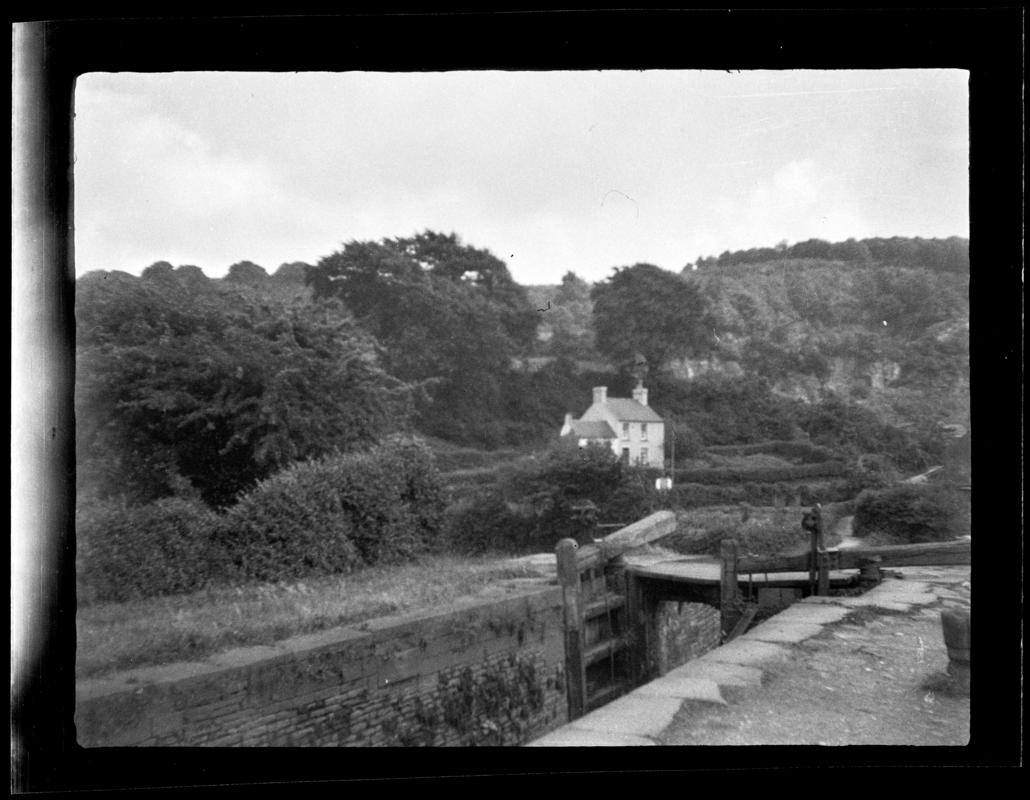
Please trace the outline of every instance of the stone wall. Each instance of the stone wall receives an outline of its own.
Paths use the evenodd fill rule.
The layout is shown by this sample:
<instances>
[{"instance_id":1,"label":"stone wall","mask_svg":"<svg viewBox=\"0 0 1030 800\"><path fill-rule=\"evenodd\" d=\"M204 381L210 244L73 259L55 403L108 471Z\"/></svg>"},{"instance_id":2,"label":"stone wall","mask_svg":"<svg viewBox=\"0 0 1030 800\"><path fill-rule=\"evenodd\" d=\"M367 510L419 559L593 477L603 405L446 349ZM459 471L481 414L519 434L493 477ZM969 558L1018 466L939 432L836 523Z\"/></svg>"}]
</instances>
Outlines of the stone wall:
<instances>
[{"instance_id":1,"label":"stone wall","mask_svg":"<svg viewBox=\"0 0 1030 800\"><path fill-rule=\"evenodd\" d=\"M78 683L76 721L78 744L87 747L134 746L438 746L519 745L567 723L561 597L560 589L533 587L496 600L466 600L432 612L377 619L353 628L338 628L290 639L277 645L245 648L214 656L202 663L183 663L137 670ZM657 659L660 675L719 646L719 611L703 604L659 602L656 609Z\"/></svg>"},{"instance_id":2,"label":"stone wall","mask_svg":"<svg viewBox=\"0 0 1030 800\"><path fill-rule=\"evenodd\" d=\"M702 655L719 646L721 637L721 616L717 609L708 605L696 603L661 601L657 604L655 626L657 634L657 652L652 655L657 659L658 673L662 675Z\"/></svg>"},{"instance_id":3,"label":"stone wall","mask_svg":"<svg viewBox=\"0 0 1030 800\"><path fill-rule=\"evenodd\" d=\"M293 746L510 745L523 743L567 722L560 589L534 587L494 601L466 601L432 612L380 619L352 628L339 628L295 638L272 647L253 647L216 656L204 662L147 668L78 684L76 726L80 746Z\"/></svg>"}]
</instances>

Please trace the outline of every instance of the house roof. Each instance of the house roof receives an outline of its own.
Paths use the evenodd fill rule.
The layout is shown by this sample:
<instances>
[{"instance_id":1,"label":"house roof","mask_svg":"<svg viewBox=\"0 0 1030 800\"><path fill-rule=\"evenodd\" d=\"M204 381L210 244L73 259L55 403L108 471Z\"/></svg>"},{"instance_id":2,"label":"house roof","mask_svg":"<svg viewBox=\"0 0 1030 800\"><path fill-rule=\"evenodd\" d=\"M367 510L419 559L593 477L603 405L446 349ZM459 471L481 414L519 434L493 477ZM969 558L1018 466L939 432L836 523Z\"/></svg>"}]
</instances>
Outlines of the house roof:
<instances>
[{"instance_id":1,"label":"house roof","mask_svg":"<svg viewBox=\"0 0 1030 800\"><path fill-rule=\"evenodd\" d=\"M572 420L570 423L570 433L580 438L595 439L612 439L617 438L617 435L608 422L602 420L596 421Z\"/></svg>"},{"instance_id":2,"label":"house roof","mask_svg":"<svg viewBox=\"0 0 1030 800\"><path fill-rule=\"evenodd\" d=\"M615 417L621 421L660 422L664 421L651 407L642 404L636 400L627 398L608 398L606 403L607 407Z\"/></svg>"}]
</instances>

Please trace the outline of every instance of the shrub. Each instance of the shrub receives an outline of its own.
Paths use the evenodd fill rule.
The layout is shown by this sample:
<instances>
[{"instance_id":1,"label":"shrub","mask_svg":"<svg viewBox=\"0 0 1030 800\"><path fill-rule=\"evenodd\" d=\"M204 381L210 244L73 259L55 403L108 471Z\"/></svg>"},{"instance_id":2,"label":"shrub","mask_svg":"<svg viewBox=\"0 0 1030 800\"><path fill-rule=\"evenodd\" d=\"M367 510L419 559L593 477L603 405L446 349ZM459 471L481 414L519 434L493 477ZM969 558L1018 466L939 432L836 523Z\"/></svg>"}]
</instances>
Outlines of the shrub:
<instances>
[{"instance_id":1,"label":"shrub","mask_svg":"<svg viewBox=\"0 0 1030 800\"><path fill-rule=\"evenodd\" d=\"M780 524L758 520L751 520L733 523L726 523L698 532L670 536L662 543L680 553L719 556L721 541L729 539L737 540L741 555L769 556L779 554L808 544L808 534L801 529L797 521L790 521Z\"/></svg>"},{"instance_id":2,"label":"shrub","mask_svg":"<svg viewBox=\"0 0 1030 800\"><path fill-rule=\"evenodd\" d=\"M191 592L228 576L230 565L218 545L219 516L202 503L193 500L170 498L131 508L120 500L101 501L80 507L76 513L78 598L81 603L117 602L159 595Z\"/></svg>"},{"instance_id":3,"label":"shrub","mask_svg":"<svg viewBox=\"0 0 1030 800\"><path fill-rule=\"evenodd\" d=\"M902 484L881 490L866 490L857 498L852 531L857 538L878 534L902 543L914 543L946 540L968 533L969 521L967 504L961 493L949 485L929 485Z\"/></svg>"},{"instance_id":4,"label":"shrub","mask_svg":"<svg viewBox=\"0 0 1030 800\"><path fill-rule=\"evenodd\" d=\"M898 479L898 474L889 458L879 455L867 454L858 457L854 462L848 464L845 473L847 490L853 498L866 489L883 489L895 484Z\"/></svg>"},{"instance_id":5,"label":"shrub","mask_svg":"<svg viewBox=\"0 0 1030 800\"><path fill-rule=\"evenodd\" d=\"M628 468L607 447L595 445L579 448L573 442L563 441L545 453L519 461L500 471L497 488L482 490L461 500L448 512L446 543L460 552L481 552L491 549L524 552L551 551L562 537L578 535L573 517L573 506L590 501L598 508L597 522L630 523L648 514L657 503L654 481L659 471Z\"/></svg>"},{"instance_id":6,"label":"shrub","mask_svg":"<svg viewBox=\"0 0 1030 800\"><path fill-rule=\"evenodd\" d=\"M400 478L400 501L403 507L415 520L420 549L433 543L441 532L446 504L445 492L440 474L435 464L432 452L419 440L401 436L390 437L377 451L385 463L386 468L396 471Z\"/></svg>"},{"instance_id":7,"label":"shrub","mask_svg":"<svg viewBox=\"0 0 1030 800\"><path fill-rule=\"evenodd\" d=\"M692 459L700 457L704 451L704 441L700 434L693 428L684 424L672 423L672 429L665 439L665 453L667 458L671 458L673 454L679 459Z\"/></svg>"},{"instance_id":8,"label":"shrub","mask_svg":"<svg viewBox=\"0 0 1030 800\"><path fill-rule=\"evenodd\" d=\"M330 457L291 466L261 482L226 513L226 523L221 532L220 543L230 557L239 576L244 579L274 581L295 579L309 575L348 572L365 562L354 542L350 515L345 512L339 493L340 476L353 470L355 458Z\"/></svg>"},{"instance_id":9,"label":"shrub","mask_svg":"<svg viewBox=\"0 0 1030 800\"><path fill-rule=\"evenodd\" d=\"M312 575L346 572L360 566L403 560L427 549L438 536L443 520L444 492L430 453L415 440L395 438L367 452L336 455L296 464L259 483L227 513L221 541L242 576L249 579L284 580Z\"/></svg>"},{"instance_id":10,"label":"shrub","mask_svg":"<svg viewBox=\"0 0 1030 800\"><path fill-rule=\"evenodd\" d=\"M876 453L887 456L897 467L906 470L921 470L940 462L942 445L932 438L903 430L882 421L873 411L845 401L836 395L829 394L818 403L804 408L799 423L816 444L828 447L846 456L856 456L863 453Z\"/></svg>"},{"instance_id":11,"label":"shrub","mask_svg":"<svg viewBox=\"0 0 1030 800\"><path fill-rule=\"evenodd\" d=\"M443 546L449 551L467 554L477 554L494 551L521 552L532 549L532 521L513 512L500 493L494 490L486 490L456 503L447 509L444 526Z\"/></svg>"}]
</instances>

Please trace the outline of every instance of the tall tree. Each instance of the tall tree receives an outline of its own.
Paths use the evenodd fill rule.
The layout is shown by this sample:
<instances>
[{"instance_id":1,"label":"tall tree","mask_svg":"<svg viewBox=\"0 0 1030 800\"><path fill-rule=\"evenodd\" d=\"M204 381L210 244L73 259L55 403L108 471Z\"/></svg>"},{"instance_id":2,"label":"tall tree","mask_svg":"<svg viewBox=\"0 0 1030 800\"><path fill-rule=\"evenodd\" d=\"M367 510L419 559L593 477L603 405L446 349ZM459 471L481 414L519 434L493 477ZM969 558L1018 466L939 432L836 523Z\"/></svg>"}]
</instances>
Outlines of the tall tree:
<instances>
[{"instance_id":1,"label":"tall tree","mask_svg":"<svg viewBox=\"0 0 1030 800\"><path fill-rule=\"evenodd\" d=\"M500 444L497 420L503 415L503 381L514 357L532 341L538 321L523 288L514 283L504 263L486 251L463 245L455 234L443 235L428 231L414 237L376 242L348 242L342 250L322 259L308 274L317 296L337 296L385 347L385 360L390 372L405 380L420 382L426 390L418 407L421 428L429 433L463 441Z\"/></svg>"},{"instance_id":2,"label":"tall tree","mask_svg":"<svg viewBox=\"0 0 1030 800\"><path fill-rule=\"evenodd\" d=\"M219 282L153 282L115 273L91 273L77 282L78 335L76 405L81 488L101 494L124 494L140 502L187 489L198 492L213 505L227 505L240 490L287 463L337 449L347 450L375 442L384 432L404 426L410 390L381 368L373 340L337 304L285 305L237 291Z\"/></svg>"},{"instance_id":3,"label":"tall tree","mask_svg":"<svg viewBox=\"0 0 1030 800\"><path fill-rule=\"evenodd\" d=\"M591 295L594 301L593 320L597 348L619 366L630 368L638 353L643 355L652 371L659 371L672 359L685 356L695 356L709 352L714 344L714 326L705 301L696 285L688 280L650 264L639 263L633 266L619 269L606 281L594 285Z\"/></svg>"}]
</instances>

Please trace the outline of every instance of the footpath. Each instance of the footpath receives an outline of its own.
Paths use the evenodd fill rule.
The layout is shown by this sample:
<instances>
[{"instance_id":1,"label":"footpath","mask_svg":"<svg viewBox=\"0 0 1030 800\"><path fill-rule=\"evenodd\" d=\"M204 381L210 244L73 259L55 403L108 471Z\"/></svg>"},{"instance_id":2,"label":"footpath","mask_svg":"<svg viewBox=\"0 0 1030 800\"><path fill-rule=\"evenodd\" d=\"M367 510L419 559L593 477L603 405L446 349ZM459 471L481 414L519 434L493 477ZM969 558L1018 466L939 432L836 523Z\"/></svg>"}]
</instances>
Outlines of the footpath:
<instances>
[{"instance_id":1,"label":"footpath","mask_svg":"<svg viewBox=\"0 0 1030 800\"><path fill-rule=\"evenodd\" d=\"M966 745L969 741L970 697L947 676L948 657L939 616L943 608L970 606L970 567L946 567L905 567L860 596L808 597L758 625L740 637L527 745L532 747L698 745Z\"/></svg>"}]
</instances>

